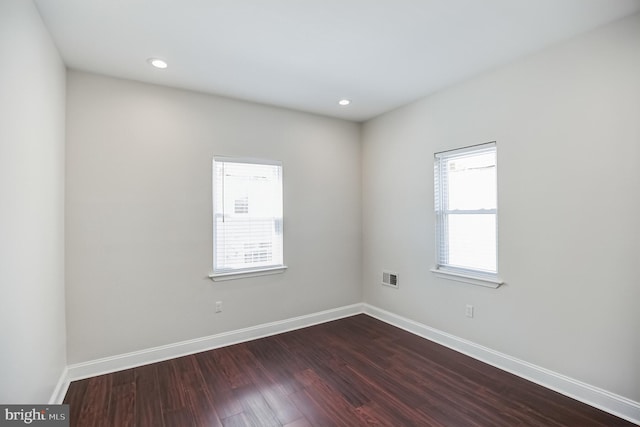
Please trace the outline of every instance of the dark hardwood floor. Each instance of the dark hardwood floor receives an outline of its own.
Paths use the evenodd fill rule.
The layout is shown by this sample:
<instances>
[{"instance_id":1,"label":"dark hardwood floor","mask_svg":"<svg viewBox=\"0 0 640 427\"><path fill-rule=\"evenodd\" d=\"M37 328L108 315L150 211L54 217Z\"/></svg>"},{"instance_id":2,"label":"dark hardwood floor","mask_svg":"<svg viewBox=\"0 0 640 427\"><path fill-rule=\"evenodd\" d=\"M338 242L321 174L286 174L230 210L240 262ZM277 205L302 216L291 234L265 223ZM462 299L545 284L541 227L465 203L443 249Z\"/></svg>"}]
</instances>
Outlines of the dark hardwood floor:
<instances>
[{"instance_id":1,"label":"dark hardwood floor","mask_svg":"<svg viewBox=\"0 0 640 427\"><path fill-rule=\"evenodd\" d=\"M576 427L599 426L633 426L628 422L364 315L352 317L279 335L71 383L65 401L70 407L72 426L166 426L282 426L293 427L316 426L510 426L567 426Z\"/></svg>"}]
</instances>

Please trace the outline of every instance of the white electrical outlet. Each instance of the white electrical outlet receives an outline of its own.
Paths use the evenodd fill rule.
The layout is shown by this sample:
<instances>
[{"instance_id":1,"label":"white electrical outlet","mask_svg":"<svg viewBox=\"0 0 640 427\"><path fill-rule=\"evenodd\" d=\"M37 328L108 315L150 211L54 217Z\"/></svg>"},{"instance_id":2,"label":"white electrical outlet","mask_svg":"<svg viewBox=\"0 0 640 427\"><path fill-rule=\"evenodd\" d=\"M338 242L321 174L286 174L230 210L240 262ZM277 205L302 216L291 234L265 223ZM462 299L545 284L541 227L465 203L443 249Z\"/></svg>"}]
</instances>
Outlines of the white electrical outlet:
<instances>
[{"instance_id":1,"label":"white electrical outlet","mask_svg":"<svg viewBox=\"0 0 640 427\"><path fill-rule=\"evenodd\" d=\"M222 312L222 301L217 301L215 304L215 312L218 313Z\"/></svg>"},{"instance_id":2,"label":"white electrical outlet","mask_svg":"<svg viewBox=\"0 0 640 427\"><path fill-rule=\"evenodd\" d=\"M465 308L465 313L466 317L473 318L474 314L474 309L473 305L467 304Z\"/></svg>"}]
</instances>

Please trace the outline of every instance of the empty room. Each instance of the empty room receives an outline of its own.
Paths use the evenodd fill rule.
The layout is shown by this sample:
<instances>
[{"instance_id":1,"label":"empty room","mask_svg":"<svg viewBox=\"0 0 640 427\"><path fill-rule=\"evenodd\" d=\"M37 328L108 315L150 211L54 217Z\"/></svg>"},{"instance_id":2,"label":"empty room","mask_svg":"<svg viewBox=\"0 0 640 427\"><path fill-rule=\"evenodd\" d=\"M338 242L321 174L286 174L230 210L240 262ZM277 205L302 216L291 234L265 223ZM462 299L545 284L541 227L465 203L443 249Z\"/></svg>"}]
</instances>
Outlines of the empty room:
<instances>
[{"instance_id":1,"label":"empty room","mask_svg":"<svg viewBox=\"0 0 640 427\"><path fill-rule=\"evenodd\" d=\"M640 0L33 0L0 0L0 425L120 426L631 426L640 424L640 91Z\"/></svg>"}]
</instances>

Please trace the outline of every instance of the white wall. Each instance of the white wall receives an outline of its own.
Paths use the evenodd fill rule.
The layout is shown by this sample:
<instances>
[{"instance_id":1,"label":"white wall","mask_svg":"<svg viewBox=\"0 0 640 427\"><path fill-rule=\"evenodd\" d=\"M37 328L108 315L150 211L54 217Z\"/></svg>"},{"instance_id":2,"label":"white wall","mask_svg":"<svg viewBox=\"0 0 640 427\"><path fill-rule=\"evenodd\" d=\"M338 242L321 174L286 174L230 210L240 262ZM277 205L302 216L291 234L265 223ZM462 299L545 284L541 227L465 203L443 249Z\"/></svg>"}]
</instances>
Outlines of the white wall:
<instances>
[{"instance_id":1,"label":"white wall","mask_svg":"<svg viewBox=\"0 0 640 427\"><path fill-rule=\"evenodd\" d=\"M638 280L640 249L640 14L619 22L485 74L366 123L363 130L363 277L365 302L488 347L640 402L640 288ZM499 272L507 284L496 290L436 278L428 271L434 264L433 152L497 140L499 185ZM400 286L397 290L379 285L382 269L398 271ZM475 318L465 318L465 304L475 305Z\"/></svg>"},{"instance_id":2,"label":"white wall","mask_svg":"<svg viewBox=\"0 0 640 427\"><path fill-rule=\"evenodd\" d=\"M71 71L67 83L67 294L68 358L70 364L209 335L329 309L361 301L361 179L359 125L353 123L207 95ZM284 189L285 262L289 268L284 274L214 283L207 277L212 268L211 160L214 154L257 157L283 161ZM214 301L223 301L223 313L214 314Z\"/></svg>"},{"instance_id":3,"label":"white wall","mask_svg":"<svg viewBox=\"0 0 640 427\"><path fill-rule=\"evenodd\" d=\"M0 122L0 403L48 403L66 364L64 285L64 170L65 68L33 4L23 0L1 0L0 8Z\"/></svg>"}]
</instances>

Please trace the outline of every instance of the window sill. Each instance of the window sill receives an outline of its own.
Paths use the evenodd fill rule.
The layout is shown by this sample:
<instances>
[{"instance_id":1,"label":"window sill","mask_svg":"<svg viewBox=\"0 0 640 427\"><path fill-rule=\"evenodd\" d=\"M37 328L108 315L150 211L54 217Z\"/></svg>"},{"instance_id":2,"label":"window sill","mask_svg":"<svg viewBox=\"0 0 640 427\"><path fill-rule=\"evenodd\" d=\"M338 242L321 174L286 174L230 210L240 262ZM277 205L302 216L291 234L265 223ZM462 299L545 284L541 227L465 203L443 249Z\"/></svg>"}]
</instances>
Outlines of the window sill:
<instances>
[{"instance_id":1,"label":"window sill","mask_svg":"<svg viewBox=\"0 0 640 427\"><path fill-rule=\"evenodd\" d=\"M436 268L430 270L438 277L445 279L481 286L492 288L497 288L505 282L497 277L484 277L479 275L477 276L455 272Z\"/></svg>"},{"instance_id":2,"label":"window sill","mask_svg":"<svg viewBox=\"0 0 640 427\"><path fill-rule=\"evenodd\" d=\"M288 267L286 266L280 266L274 267L260 269L239 271L237 272L219 273L209 274L209 278L214 281L224 281L238 279L268 275L279 274L284 273Z\"/></svg>"}]
</instances>

